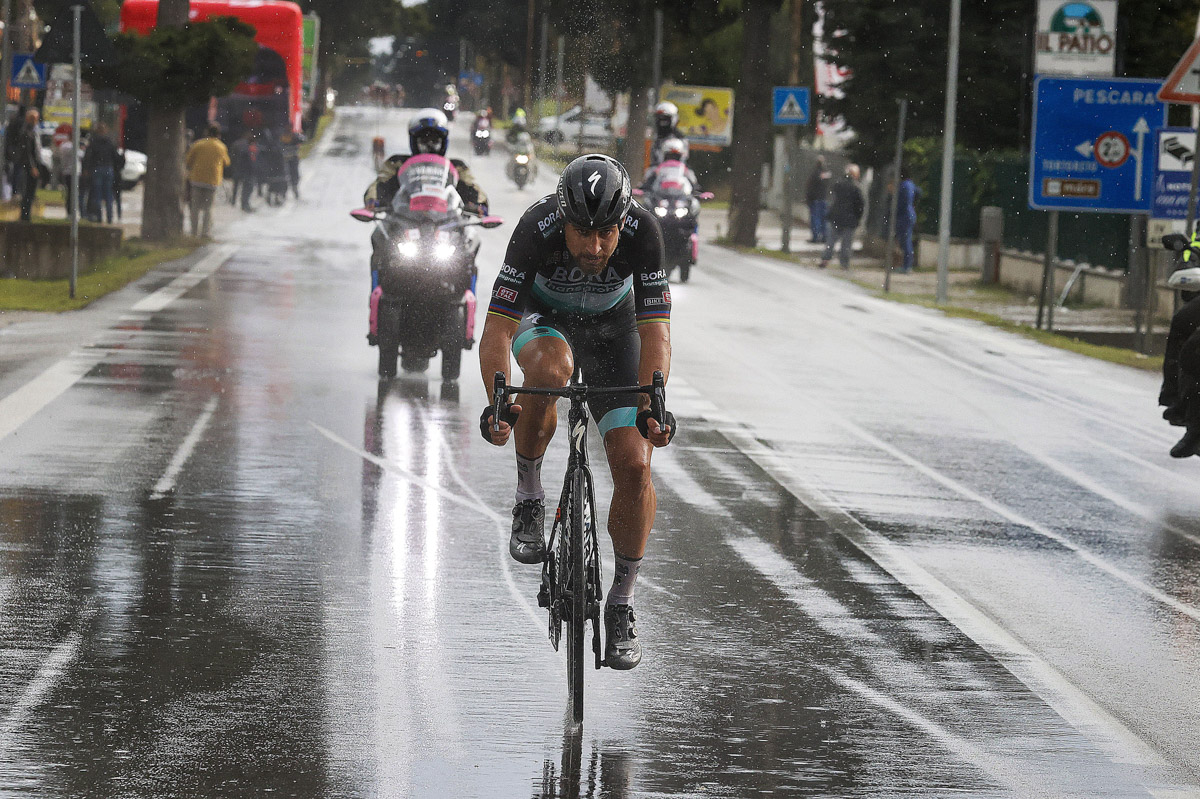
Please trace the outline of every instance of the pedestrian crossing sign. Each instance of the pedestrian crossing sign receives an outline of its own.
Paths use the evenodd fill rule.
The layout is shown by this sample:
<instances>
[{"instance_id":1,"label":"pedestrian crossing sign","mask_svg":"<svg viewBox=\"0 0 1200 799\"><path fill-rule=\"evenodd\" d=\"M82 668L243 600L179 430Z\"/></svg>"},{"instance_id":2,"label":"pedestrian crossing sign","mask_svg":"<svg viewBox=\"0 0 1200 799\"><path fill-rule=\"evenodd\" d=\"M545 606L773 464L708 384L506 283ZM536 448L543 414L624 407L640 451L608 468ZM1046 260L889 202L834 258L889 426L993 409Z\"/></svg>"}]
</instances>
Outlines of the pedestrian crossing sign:
<instances>
[{"instance_id":1,"label":"pedestrian crossing sign","mask_svg":"<svg viewBox=\"0 0 1200 799\"><path fill-rule=\"evenodd\" d=\"M31 54L14 54L13 58L11 86L15 88L28 89L41 89L45 87L46 65L37 63Z\"/></svg>"},{"instance_id":2,"label":"pedestrian crossing sign","mask_svg":"<svg viewBox=\"0 0 1200 799\"><path fill-rule=\"evenodd\" d=\"M810 96L809 89L805 87L775 87L773 102L773 124L780 125L807 125L810 121Z\"/></svg>"}]
</instances>

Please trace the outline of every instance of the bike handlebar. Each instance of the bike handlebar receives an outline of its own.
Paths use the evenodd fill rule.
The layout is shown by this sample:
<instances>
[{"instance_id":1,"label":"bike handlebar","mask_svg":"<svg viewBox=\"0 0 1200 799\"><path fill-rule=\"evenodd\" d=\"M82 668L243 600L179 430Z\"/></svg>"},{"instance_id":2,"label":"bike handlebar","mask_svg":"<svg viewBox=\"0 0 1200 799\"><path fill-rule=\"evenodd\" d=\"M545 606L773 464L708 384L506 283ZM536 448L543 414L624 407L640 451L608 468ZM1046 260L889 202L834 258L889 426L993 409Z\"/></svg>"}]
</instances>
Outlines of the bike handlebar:
<instances>
[{"instance_id":1,"label":"bike handlebar","mask_svg":"<svg viewBox=\"0 0 1200 799\"><path fill-rule=\"evenodd\" d=\"M497 371L494 376L493 387L493 432L499 432L500 415L510 396L521 394L576 398L583 400L589 395L605 395L635 393L650 395L652 417L660 426L665 425L665 377L662 371L654 371L651 384L642 386L608 387L591 387L579 384L571 384L561 388L507 387L505 373Z\"/></svg>"}]
</instances>

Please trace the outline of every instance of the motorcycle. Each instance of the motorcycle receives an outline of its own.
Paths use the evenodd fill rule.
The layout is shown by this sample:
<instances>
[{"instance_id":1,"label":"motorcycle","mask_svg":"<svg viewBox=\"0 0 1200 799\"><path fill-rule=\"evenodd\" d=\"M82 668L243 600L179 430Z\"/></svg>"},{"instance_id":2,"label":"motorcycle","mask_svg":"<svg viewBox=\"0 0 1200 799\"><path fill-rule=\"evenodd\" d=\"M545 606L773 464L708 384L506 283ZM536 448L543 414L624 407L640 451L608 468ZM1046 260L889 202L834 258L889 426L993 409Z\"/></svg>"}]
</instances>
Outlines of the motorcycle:
<instances>
[{"instance_id":1,"label":"motorcycle","mask_svg":"<svg viewBox=\"0 0 1200 799\"><path fill-rule=\"evenodd\" d=\"M698 218L702 200L712 199L713 195L709 192L695 193L686 165L679 161L664 161L657 169L655 183L645 192L636 189L635 194L644 198L644 205L656 215L662 231L668 276L678 265L681 283L689 280L691 267L696 264L698 253Z\"/></svg>"},{"instance_id":2,"label":"motorcycle","mask_svg":"<svg viewBox=\"0 0 1200 799\"><path fill-rule=\"evenodd\" d=\"M474 155L484 156L489 155L492 147L491 134L491 125L489 120L485 117L481 117L475 122L472 140Z\"/></svg>"},{"instance_id":3,"label":"motorcycle","mask_svg":"<svg viewBox=\"0 0 1200 799\"><path fill-rule=\"evenodd\" d=\"M442 109L449 121L454 121L459 103L459 98L455 95L446 95L443 101Z\"/></svg>"},{"instance_id":4,"label":"motorcycle","mask_svg":"<svg viewBox=\"0 0 1200 799\"><path fill-rule=\"evenodd\" d=\"M512 156L506 166L506 175L511 180L521 189L536 177L537 171L537 164L532 137L529 133L521 133L517 138L511 149Z\"/></svg>"},{"instance_id":5,"label":"motorcycle","mask_svg":"<svg viewBox=\"0 0 1200 799\"><path fill-rule=\"evenodd\" d=\"M503 223L499 217L479 217L466 213L456 189L458 172L448 159L431 153L409 157L397 172L399 187L389 206L357 209L350 216L360 221L377 223L372 234L372 266L373 288L370 300L370 331L379 350L378 373L386 378L396 375L397 359L405 372L424 373L432 357L441 351L443 380L456 380L460 374L462 351L473 347L477 269L474 262L480 244L471 227L493 228Z\"/></svg>"}]
</instances>

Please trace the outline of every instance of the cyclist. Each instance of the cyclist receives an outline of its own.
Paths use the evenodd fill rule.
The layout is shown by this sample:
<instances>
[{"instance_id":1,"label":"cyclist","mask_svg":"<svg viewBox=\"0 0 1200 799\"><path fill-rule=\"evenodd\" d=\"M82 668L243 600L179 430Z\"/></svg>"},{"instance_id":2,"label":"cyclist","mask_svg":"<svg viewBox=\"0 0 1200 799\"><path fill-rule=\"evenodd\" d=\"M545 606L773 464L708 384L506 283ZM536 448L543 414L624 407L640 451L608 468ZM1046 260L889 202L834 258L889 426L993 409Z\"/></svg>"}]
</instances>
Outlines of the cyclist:
<instances>
[{"instance_id":1,"label":"cyclist","mask_svg":"<svg viewBox=\"0 0 1200 799\"><path fill-rule=\"evenodd\" d=\"M496 280L480 346L481 371L490 394L495 372L510 373L510 349L524 373L525 386L558 388L567 385L577 363L591 386L648 385L656 369L668 375L670 362L669 316L671 307L661 233L653 215L634 203L626 169L608 155L590 154L574 159L563 172L555 195L547 196L527 209L512 235L500 275ZM603 437L615 487L608 521L617 565L605 609L606 663L615 669L631 669L641 661L632 606L634 586L656 510L656 497L650 474L651 446L667 446L676 429L674 418L668 413L662 428L650 417L649 398L634 394L596 397L588 405ZM502 446L514 432L517 466L517 490L509 552L516 561L532 564L545 560L544 493L540 479L541 462L558 420L553 398L527 397L512 406L494 433L490 403L480 418L484 439Z\"/></svg>"}]
</instances>

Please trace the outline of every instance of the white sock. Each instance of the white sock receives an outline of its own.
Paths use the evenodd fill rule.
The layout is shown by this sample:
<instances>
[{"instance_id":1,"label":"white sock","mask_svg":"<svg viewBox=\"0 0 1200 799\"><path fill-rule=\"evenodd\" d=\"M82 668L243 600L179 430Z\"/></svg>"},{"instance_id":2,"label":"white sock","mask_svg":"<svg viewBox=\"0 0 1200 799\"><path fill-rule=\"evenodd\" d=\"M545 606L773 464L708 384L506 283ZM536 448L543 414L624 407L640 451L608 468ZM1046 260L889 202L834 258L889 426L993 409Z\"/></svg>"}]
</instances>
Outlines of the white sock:
<instances>
[{"instance_id":1,"label":"white sock","mask_svg":"<svg viewBox=\"0 0 1200 799\"><path fill-rule=\"evenodd\" d=\"M533 499L540 500L544 499L545 494L541 482L541 468L544 455L535 459L527 458L518 453L516 455L518 479L516 494L516 502L521 502Z\"/></svg>"},{"instance_id":2,"label":"white sock","mask_svg":"<svg viewBox=\"0 0 1200 799\"><path fill-rule=\"evenodd\" d=\"M642 561L641 557L634 559L629 559L614 551L615 564L614 569L614 579L606 600L606 605L632 605L636 578Z\"/></svg>"}]
</instances>

